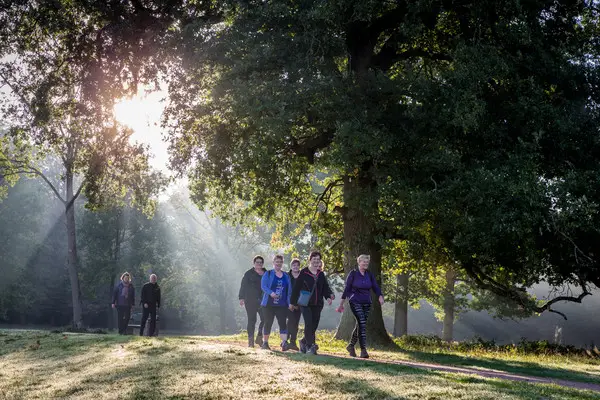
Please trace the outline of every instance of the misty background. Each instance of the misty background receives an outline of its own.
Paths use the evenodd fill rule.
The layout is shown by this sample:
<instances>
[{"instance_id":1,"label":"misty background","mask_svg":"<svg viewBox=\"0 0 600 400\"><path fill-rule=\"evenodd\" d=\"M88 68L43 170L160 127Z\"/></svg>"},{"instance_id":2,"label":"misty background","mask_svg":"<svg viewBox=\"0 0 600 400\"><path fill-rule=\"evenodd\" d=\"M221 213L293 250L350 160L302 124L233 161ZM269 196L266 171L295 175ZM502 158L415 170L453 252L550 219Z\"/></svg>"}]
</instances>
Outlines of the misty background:
<instances>
[{"instance_id":1,"label":"misty background","mask_svg":"<svg viewBox=\"0 0 600 400\"><path fill-rule=\"evenodd\" d=\"M92 212L84 208L85 198L76 202L79 266L85 325L91 328L115 328L116 312L110 307L112 290L125 270L132 274L138 304L141 287L147 281L149 273L157 273L163 294L160 316L161 333L177 333L211 335L238 333L245 326L246 314L239 305L237 295L242 275L252 264L253 255L260 254L265 257L267 268L271 268L270 261L277 250L270 247L272 233L266 225L253 230L239 226L230 227L200 210L191 202L187 189L179 187L162 197L152 219L130 206L115 207L101 212ZM22 179L13 187L9 188L8 196L0 205L0 323L4 327L38 326L43 327L66 327L72 322L71 292L66 264L67 250L63 207L43 183L35 179ZM454 326L454 340L463 340L478 337L503 343L526 340L546 340L579 346L592 346L600 328L596 311L599 305L598 296L588 296L579 304L561 304L555 308L568 316L566 322L560 315L548 313L520 320L495 319L486 312L468 311L459 314ZM442 335L442 324L435 316L435 309L422 300L419 309L410 308L408 315L408 334ZM334 311L335 306L325 307L319 329L335 330L341 316ZM387 302L384 308L384 319L389 332L393 331L394 301L392 288L384 287ZM535 292L540 297L546 296L551 288L539 286ZM328 279L340 289L341 277L332 274ZM285 254L285 270L292 256ZM141 311L139 304L134 311Z\"/></svg>"}]
</instances>

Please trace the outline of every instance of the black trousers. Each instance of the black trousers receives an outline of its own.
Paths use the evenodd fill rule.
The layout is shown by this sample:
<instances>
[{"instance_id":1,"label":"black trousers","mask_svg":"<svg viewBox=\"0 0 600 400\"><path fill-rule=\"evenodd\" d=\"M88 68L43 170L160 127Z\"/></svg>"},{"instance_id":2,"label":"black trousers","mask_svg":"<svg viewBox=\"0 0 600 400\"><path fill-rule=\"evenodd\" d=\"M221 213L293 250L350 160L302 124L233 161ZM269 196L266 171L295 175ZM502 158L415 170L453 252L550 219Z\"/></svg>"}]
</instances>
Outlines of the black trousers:
<instances>
[{"instance_id":1,"label":"black trousers","mask_svg":"<svg viewBox=\"0 0 600 400\"><path fill-rule=\"evenodd\" d=\"M275 318L276 318L279 326L280 334L287 334L287 312L289 311L286 307L280 306L267 306L263 308L264 324L263 331L263 335L270 335L271 329Z\"/></svg>"},{"instance_id":2,"label":"black trousers","mask_svg":"<svg viewBox=\"0 0 600 400\"><path fill-rule=\"evenodd\" d=\"M119 334L126 334L127 329L129 322L131 314L131 307L129 306L117 306L118 322L118 330Z\"/></svg>"},{"instance_id":3,"label":"black trousers","mask_svg":"<svg viewBox=\"0 0 600 400\"><path fill-rule=\"evenodd\" d=\"M156 324L156 318L157 312L156 307L149 307L147 308L143 307L143 312L141 321L140 332L140 336L143 336L144 331L146 323L150 316L149 336L154 336L155 332Z\"/></svg>"},{"instance_id":4,"label":"black trousers","mask_svg":"<svg viewBox=\"0 0 600 400\"><path fill-rule=\"evenodd\" d=\"M314 344L316 339L316 331L318 327L320 320L321 312L324 306L307 306L305 307L301 307L301 310L305 325L304 334L304 341L307 347L308 348Z\"/></svg>"},{"instance_id":5,"label":"black trousers","mask_svg":"<svg viewBox=\"0 0 600 400\"><path fill-rule=\"evenodd\" d=\"M294 343L297 339L297 335L299 327L299 322L302 314L300 309L296 309L292 311L288 309L287 311L288 315L287 323L287 327L289 335L289 339L290 343Z\"/></svg>"},{"instance_id":6,"label":"black trousers","mask_svg":"<svg viewBox=\"0 0 600 400\"><path fill-rule=\"evenodd\" d=\"M245 308L247 313L247 317L248 321L247 325L248 339L254 339L254 335L256 326L257 318L257 313L260 320L258 331L258 336L262 336L263 329L264 325L263 316L263 311L261 306L259 302L245 302Z\"/></svg>"}]
</instances>

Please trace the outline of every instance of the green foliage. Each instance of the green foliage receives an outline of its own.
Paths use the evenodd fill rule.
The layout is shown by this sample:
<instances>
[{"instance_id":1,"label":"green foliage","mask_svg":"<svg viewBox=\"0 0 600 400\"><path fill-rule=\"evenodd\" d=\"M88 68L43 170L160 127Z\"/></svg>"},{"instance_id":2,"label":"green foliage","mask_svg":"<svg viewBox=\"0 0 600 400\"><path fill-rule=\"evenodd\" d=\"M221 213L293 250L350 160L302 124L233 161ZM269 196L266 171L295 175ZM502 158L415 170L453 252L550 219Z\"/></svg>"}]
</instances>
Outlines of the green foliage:
<instances>
[{"instance_id":1,"label":"green foliage","mask_svg":"<svg viewBox=\"0 0 600 400\"><path fill-rule=\"evenodd\" d=\"M355 215L365 215L365 233L384 247L392 237L422 245L425 255L444 253L451 263L458 263L474 284L510 299L524 308L540 312L549 309L553 303L538 305L524 289L541 281L579 285L585 295L597 272L591 244L596 241L597 196L593 177L598 175L597 92L597 10L584 2L556 7L544 1L501 4L489 1L468 4L418 2L410 5L375 2L329 2L289 3L252 1L226 9L226 23L209 27L198 21L182 29L183 61L170 77L173 100L168 115L175 167L182 171L192 164L194 200L225 215L232 198L241 200L246 207L229 216L241 221L254 215L282 226L310 223L321 244L334 239ZM332 181L344 182L343 192L335 190L323 208L341 212L310 212L322 200L309 185L317 171L325 171ZM284 234L298 234L292 229L280 228Z\"/></svg>"},{"instance_id":2,"label":"green foliage","mask_svg":"<svg viewBox=\"0 0 600 400\"><path fill-rule=\"evenodd\" d=\"M514 355L568 356L579 356L596 358L595 354L588 350L574 346L551 343L545 340L539 341L529 341L523 338L517 343L506 344L502 345L497 343L493 340L485 340L479 337L476 337L469 341L455 342L447 342L437 336L431 335L406 335L396 340L397 344L405 349L424 351L444 350L465 353L481 353L485 352L494 353L502 353Z\"/></svg>"}]
</instances>

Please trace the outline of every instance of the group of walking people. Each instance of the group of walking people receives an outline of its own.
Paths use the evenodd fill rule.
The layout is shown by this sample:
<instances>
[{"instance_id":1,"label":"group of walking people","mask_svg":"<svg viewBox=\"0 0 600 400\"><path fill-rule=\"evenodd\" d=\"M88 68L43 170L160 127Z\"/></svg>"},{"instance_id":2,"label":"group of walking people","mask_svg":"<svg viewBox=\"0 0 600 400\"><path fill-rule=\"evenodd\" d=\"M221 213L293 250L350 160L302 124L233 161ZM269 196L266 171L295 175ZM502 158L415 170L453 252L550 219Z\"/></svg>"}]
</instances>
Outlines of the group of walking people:
<instances>
[{"instance_id":1,"label":"group of walking people","mask_svg":"<svg viewBox=\"0 0 600 400\"><path fill-rule=\"evenodd\" d=\"M267 270L264 266L264 258L258 254L253 260L253 266L243 276L239 293L240 305L245 307L248 319L247 330L249 347L259 346L263 349L271 349L269 342L273 323L276 318L279 328L281 351L296 350L302 353L317 355L316 333L325 301L331 306L335 296L323 271L323 263L320 252L314 251L309 254L308 267L300 269L300 259L293 259L290 263L290 269L288 273L282 270L284 259L282 255L275 255L273 259L273 269ZM347 300L356 321L354 331L346 349L351 356L357 357L355 346L360 345L360 358L369 358L366 348L366 324L371 306L371 290L375 293L381 305L385 302L374 275L368 269L370 259L369 255L360 255L357 259L357 268L348 275L340 304L336 311L343 312ZM304 336L297 345L300 316L304 319ZM259 320L258 334L254 335L257 319Z\"/></svg>"}]
</instances>

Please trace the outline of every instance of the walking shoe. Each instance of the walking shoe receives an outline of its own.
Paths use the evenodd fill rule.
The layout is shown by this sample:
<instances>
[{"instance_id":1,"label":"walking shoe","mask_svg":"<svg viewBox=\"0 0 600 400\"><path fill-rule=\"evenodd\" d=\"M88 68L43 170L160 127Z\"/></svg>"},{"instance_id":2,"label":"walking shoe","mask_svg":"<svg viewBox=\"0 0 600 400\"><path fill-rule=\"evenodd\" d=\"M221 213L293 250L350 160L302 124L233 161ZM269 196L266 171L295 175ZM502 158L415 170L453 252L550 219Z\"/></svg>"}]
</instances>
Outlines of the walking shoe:
<instances>
[{"instance_id":1,"label":"walking shoe","mask_svg":"<svg viewBox=\"0 0 600 400\"><path fill-rule=\"evenodd\" d=\"M262 335L257 335L255 342L257 346L258 344L260 347L263 343L263 339Z\"/></svg>"},{"instance_id":2,"label":"walking shoe","mask_svg":"<svg viewBox=\"0 0 600 400\"><path fill-rule=\"evenodd\" d=\"M271 350L270 346L269 346L268 342L263 342L260 347L262 349L267 350Z\"/></svg>"},{"instance_id":3,"label":"walking shoe","mask_svg":"<svg viewBox=\"0 0 600 400\"><path fill-rule=\"evenodd\" d=\"M288 350L289 348L289 343L288 345L287 341L282 341L281 346L281 351L284 352Z\"/></svg>"},{"instance_id":4,"label":"walking shoe","mask_svg":"<svg viewBox=\"0 0 600 400\"><path fill-rule=\"evenodd\" d=\"M248 341L248 347L253 348L254 346L254 340L253 338L249 338Z\"/></svg>"},{"instance_id":5,"label":"walking shoe","mask_svg":"<svg viewBox=\"0 0 600 400\"><path fill-rule=\"evenodd\" d=\"M368 354L366 349L361 349L360 358L364 358L365 359L369 358L369 354Z\"/></svg>"},{"instance_id":6,"label":"walking shoe","mask_svg":"<svg viewBox=\"0 0 600 400\"><path fill-rule=\"evenodd\" d=\"M315 344L314 344L307 350L307 354L317 355L318 346Z\"/></svg>"},{"instance_id":7,"label":"walking shoe","mask_svg":"<svg viewBox=\"0 0 600 400\"><path fill-rule=\"evenodd\" d=\"M299 349L300 353L305 353L307 352L307 348L306 343L304 339L300 340L300 345Z\"/></svg>"},{"instance_id":8,"label":"walking shoe","mask_svg":"<svg viewBox=\"0 0 600 400\"><path fill-rule=\"evenodd\" d=\"M295 340L294 342L289 343L288 345L288 349L291 350L299 351L298 345L297 347Z\"/></svg>"},{"instance_id":9,"label":"walking shoe","mask_svg":"<svg viewBox=\"0 0 600 400\"><path fill-rule=\"evenodd\" d=\"M355 350L355 346L351 344L348 344L346 347L346 349L351 357L357 357L357 354Z\"/></svg>"}]
</instances>

